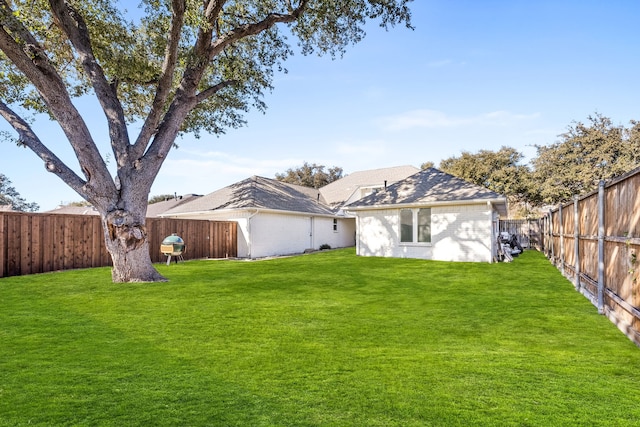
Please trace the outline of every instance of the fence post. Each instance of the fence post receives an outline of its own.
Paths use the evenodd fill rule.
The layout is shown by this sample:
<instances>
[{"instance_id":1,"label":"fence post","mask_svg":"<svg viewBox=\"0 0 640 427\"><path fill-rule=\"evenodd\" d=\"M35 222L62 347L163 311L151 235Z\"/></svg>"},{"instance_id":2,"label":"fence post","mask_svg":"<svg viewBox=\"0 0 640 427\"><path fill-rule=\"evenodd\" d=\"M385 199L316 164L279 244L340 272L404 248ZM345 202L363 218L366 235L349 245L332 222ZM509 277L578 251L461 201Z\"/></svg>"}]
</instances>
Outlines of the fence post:
<instances>
[{"instance_id":1,"label":"fence post","mask_svg":"<svg viewBox=\"0 0 640 427\"><path fill-rule=\"evenodd\" d=\"M600 314L604 314L604 293L605 281L604 248L605 226L605 220L604 216L605 210L604 206L605 198L605 181L603 180L599 182L598 195L598 284L597 307Z\"/></svg>"},{"instance_id":2,"label":"fence post","mask_svg":"<svg viewBox=\"0 0 640 427\"><path fill-rule=\"evenodd\" d=\"M549 210L549 232L550 250L549 254L553 264L556 265L555 258L554 244L553 237L553 214L551 210Z\"/></svg>"},{"instance_id":3,"label":"fence post","mask_svg":"<svg viewBox=\"0 0 640 427\"><path fill-rule=\"evenodd\" d=\"M579 241L580 232L579 217L579 199L577 195L574 198L574 245L575 267L575 286L576 290L580 291L581 286L580 281L580 264Z\"/></svg>"},{"instance_id":4,"label":"fence post","mask_svg":"<svg viewBox=\"0 0 640 427\"><path fill-rule=\"evenodd\" d=\"M559 212L559 219L560 241L560 269L562 274L565 275L565 256L564 239L564 235L563 212L563 207L560 203L558 214Z\"/></svg>"}]
</instances>

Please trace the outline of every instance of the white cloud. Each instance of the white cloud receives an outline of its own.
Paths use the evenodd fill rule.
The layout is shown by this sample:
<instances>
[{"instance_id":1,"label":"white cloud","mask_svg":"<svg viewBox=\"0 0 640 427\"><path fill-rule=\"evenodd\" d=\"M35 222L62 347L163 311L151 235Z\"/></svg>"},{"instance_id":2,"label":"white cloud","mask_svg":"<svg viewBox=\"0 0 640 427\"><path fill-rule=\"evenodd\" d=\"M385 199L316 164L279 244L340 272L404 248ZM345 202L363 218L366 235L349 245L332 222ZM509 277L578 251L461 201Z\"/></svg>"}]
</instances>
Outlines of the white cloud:
<instances>
[{"instance_id":1,"label":"white cloud","mask_svg":"<svg viewBox=\"0 0 640 427\"><path fill-rule=\"evenodd\" d=\"M298 164L302 164L302 160L289 158L279 159L271 159L244 157L217 151L207 151L187 150L179 153L185 157L176 159L168 158L163 167L161 173L165 176L188 178L198 177L203 178L214 175L219 176L241 176L245 178L254 175L272 176L276 173Z\"/></svg>"},{"instance_id":2,"label":"white cloud","mask_svg":"<svg viewBox=\"0 0 640 427\"><path fill-rule=\"evenodd\" d=\"M457 127L480 126L507 126L528 120L532 120L540 117L540 113L524 114L517 114L506 111L498 111L481 114L473 116L453 116L439 111L426 109L408 111L400 114L384 117L379 120L380 124L383 129L392 131L413 129L414 128L440 128Z\"/></svg>"},{"instance_id":3,"label":"white cloud","mask_svg":"<svg viewBox=\"0 0 640 427\"><path fill-rule=\"evenodd\" d=\"M213 151L185 150L181 149L172 153L171 157L167 159L154 183L151 194L161 194L172 193L185 194L189 193L206 194L255 175L273 178L277 172L281 172L295 165L302 164L302 160L290 158L273 159L253 158L226 153Z\"/></svg>"}]
</instances>

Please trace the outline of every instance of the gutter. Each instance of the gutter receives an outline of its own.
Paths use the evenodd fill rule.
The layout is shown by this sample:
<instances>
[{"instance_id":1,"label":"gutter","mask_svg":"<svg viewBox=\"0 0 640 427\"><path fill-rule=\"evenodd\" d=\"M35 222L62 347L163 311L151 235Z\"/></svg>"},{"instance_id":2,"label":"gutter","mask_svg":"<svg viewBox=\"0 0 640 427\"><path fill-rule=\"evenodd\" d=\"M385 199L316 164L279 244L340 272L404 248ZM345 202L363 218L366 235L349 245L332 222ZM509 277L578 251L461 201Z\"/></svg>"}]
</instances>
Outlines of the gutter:
<instances>
[{"instance_id":1,"label":"gutter","mask_svg":"<svg viewBox=\"0 0 640 427\"><path fill-rule=\"evenodd\" d=\"M179 217L196 215L198 216L210 214L210 213L214 211L209 210L207 211L193 211L189 212L171 213L170 214L164 213L158 215L158 217L163 218L172 218Z\"/></svg>"},{"instance_id":2,"label":"gutter","mask_svg":"<svg viewBox=\"0 0 640 427\"><path fill-rule=\"evenodd\" d=\"M344 210L349 211L379 210L383 210L401 208L414 208L425 207L444 206L457 205L480 204L487 204L502 203L507 205L507 198L495 198L493 199L477 199L463 200L441 201L422 202L402 203L378 205L345 207Z\"/></svg>"},{"instance_id":3,"label":"gutter","mask_svg":"<svg viewBox=\"0 0 640 427\"><path fill-rule=\"evenodd\" d=\"M270 213L294 215L302 216L306 217L311 216L331 218L341 218L345 216L337 213L321 213L307 212L284 210L264 208L255 208L248 207L244 208L217 209L202 211L197 211L174 213L167 215L163 214L159 216L165 218L192 216L201 216L220 213L236 211L251 211L255 210L264 213Z\"/></svg>"}]
</instances>

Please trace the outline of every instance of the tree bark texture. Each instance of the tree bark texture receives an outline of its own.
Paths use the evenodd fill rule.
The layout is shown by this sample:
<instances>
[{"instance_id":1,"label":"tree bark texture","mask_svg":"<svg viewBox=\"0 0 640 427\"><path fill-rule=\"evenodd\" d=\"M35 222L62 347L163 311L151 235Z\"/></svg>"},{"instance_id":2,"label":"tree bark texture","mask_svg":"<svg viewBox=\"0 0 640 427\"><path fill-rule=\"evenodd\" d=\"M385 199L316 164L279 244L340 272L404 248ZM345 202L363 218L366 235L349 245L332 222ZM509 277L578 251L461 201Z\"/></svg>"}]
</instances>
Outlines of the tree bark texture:
<instances>
[{"instance_id":1,"label":"tree bark texture","mask_svg":"<svg viewBox=\"0 0 640 427\"><path fill-rule=\"evenodd\" d=\"M149 247L147 231L144 221L136 221L134 215L122 210L117 210L106 215L102 220L105 237L106 247L113 260L112 279L115 283L132 282L148 282L167 281L164 277L157 272L152 263L149 256Z\"/></svg>"}]
</instances>

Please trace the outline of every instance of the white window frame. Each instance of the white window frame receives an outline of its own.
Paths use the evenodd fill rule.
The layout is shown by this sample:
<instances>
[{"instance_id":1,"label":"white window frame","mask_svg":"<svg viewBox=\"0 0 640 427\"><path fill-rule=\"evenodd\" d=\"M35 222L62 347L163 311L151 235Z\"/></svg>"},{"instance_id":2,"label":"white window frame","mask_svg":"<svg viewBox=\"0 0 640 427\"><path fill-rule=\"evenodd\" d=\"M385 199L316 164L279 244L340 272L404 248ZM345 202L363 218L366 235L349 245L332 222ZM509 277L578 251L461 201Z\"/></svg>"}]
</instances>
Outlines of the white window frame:
<instances>
[{"instance_id":1,"label":"white window frame","mask_svg":"<svg viewBox=\"0 0 640 427\"><path fill-rule=\"evenodd\" d=\"M432 234L431 230L432 218L431 208L426 207L424 208L408 208L400 209L398 216L399 220L399 232L398 237L400 245L407 245L432 246ZM418 241L419 235L419 226L418 215L421 210L425 210L428 211L429 219L429 242L422 242ZM410 211L412 219L412 241L402 241L402 215L403 211Z\"/></svg>"},{"instance_id":2,"label":"white window frame","mask_svg":"<svg viewBox=\"0 0 640 427\"><path fill-rule=\"evenodd\" d=\"M338 233L338 220L337 218L333 218L333 231L334 233Z\"/></svg>"}]
</instances>

